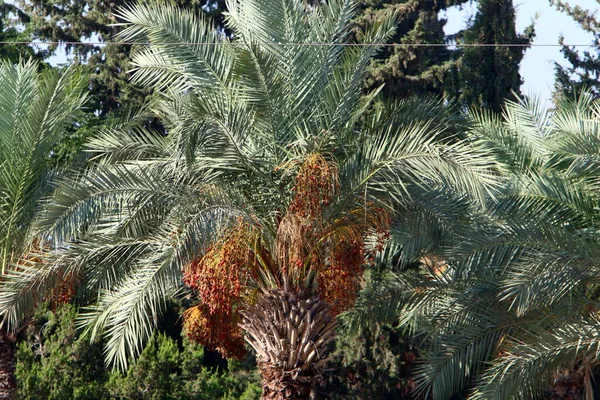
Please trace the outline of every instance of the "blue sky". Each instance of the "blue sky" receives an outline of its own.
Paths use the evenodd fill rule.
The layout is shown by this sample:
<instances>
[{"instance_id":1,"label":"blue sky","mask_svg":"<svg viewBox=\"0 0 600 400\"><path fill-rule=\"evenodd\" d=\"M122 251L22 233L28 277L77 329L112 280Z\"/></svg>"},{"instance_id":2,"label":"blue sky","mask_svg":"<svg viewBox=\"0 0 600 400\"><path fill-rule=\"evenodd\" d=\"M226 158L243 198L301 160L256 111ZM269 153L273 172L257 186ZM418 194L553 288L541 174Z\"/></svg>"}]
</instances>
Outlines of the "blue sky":
<instances>
[{"instance_id":1,"label":"blue sky","mask_svg":"<svg viewBox=\"0 0 600 400\"><path fill-rule=\"evenodd\" d=\"M538 17L535 24L536 32L536 37L533 43L542 44L558 44L559 35L563 33L566 43L588 44L593 42L593 35L585 32L569 17L550 6L548 0L515 0L515 6L517 10L517 29L521 31L528 25L537 13ZM525 94L531 94L536 95L543 99L551 99L554 79L554 61L566 64L560 52L560 47L533 47L528 49L521 66L521 74L525 80L522 90ZM460 10L456 7L448 11L447 15L448 21L446 28L446 33L453 33L463 28L468 17L476 13L476 4L474 2ZM596 11L600 9L599 0L567 0L572 6L578 5L583 8ZM579 48L580 51L589 50L589 48Z\"/></svg>"}]
</instances>

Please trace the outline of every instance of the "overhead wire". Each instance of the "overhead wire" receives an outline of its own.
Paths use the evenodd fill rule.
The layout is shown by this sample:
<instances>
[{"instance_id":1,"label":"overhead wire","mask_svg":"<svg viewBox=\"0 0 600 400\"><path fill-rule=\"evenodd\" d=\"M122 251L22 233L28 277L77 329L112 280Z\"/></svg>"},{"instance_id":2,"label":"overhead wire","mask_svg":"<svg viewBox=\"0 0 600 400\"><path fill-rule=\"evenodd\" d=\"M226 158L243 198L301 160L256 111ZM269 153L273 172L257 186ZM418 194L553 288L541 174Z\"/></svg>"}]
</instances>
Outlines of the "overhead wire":
<instances>
[{"instance_id":1,"label":"overhead wire","mask_svg":"<svg viewBox=\"0 0 600 400\"><path fill-rule=\"evenodd\" d=\"M300 47L317 46L367 47L371 46L384 47L483 47L593 47L600 48L600 44L560 44L538 43L252 43L228 41L216 42L168 42L159 44L150 42L121 42L99 41L0 41L0 45L96 45L126 45L163 46L179 46L183 45L206 46L237 46L252 45L285 47L296 46Z\"/></svg>"}]
</instances>

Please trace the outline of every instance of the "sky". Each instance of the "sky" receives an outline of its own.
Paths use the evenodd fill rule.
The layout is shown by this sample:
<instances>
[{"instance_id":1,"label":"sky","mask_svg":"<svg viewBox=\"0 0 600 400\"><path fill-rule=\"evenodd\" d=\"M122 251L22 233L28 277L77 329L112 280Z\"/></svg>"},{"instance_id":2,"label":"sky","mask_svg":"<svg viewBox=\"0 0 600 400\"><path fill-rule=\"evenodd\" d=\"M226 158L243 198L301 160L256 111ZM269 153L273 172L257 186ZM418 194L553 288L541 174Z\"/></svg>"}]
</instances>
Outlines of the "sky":
<instances>
[{"instance_id":1,"label":"sky","mask_svg":"<svg viewBox=\"0 0 600 400\"><path fill-rule=\"evenodd\" d=\"M537 19L535 23L536 37L532 43L536 44L557 44L561 33L565 38L565 43L582 44L591 44L594 36L585 32L568 16L551 7L548 0L515 0L514 4L517 11L517 30L521 31L530 24L532 19L537 14ZM526 53L521 65L521 74L524 80L522 90L524 94L534 95L547 101L551 98L554 80L554 60L564 65L568 65L560 52L560 47L531 47ZM448 23L445 28L447 35L464 28L469 15L475 15L477 5L473 2L460 10L457 6L447 12ZM595 11L600 10L599 0L567 0L573 6L578 5L583 8ZM590 50L586 47L577 49L581 51Z\"/></svg>"}]
</instances>

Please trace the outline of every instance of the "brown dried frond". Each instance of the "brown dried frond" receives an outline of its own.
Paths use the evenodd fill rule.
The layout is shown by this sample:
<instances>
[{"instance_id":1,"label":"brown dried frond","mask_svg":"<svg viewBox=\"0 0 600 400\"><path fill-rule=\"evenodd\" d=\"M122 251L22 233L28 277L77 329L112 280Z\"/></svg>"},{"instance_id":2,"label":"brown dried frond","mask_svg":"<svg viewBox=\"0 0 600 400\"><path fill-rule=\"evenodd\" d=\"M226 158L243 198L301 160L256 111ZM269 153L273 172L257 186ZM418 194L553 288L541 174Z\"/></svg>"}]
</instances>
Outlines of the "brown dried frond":
<instances>
[{"instance_id":1,"label":"brown dried frond","mask_svg":"<svg viewBox=\"0 0 600 400\"><path fill-rule=\"evenodd\" d=\"M81 271L68 270L62 266L54 272L56 283L45 297L45 301L48 301L52 310L56 310L61 305L70 303L76 295L81 279Z\"/></svg>"},{"instance_id":2,"label":"brown dried frond","mask_svg":"<svg viewBox=\"0 0 600 400\"><path fill-rule=\"evenodd\" d=\"M26 251L14 264L16 269L27 268L36 268L40 270L46 269L51 267L50 280L51 286L49 286L47 291L40 291L39 296L36 293L35 300L36 302L41 300L49 302L51 308L55 310L59 305L69 303L76 295L82 276L82 271L78 268L69 268L65 263L57 264L52 264L49 258L50 253L52 250L50 243L35 239L28 247Z\"/></svg>"},{"instance_id":3,"label":"brown dried frond","mask_svg":"<svg viewBox=\"0 0 600 400\"><path fill-rule=\"evenodd\" d=\"M372 249L370 255L371 258L378 252L382 251L385 243L390 238L390 217L388 212L382 207L376 205L375 203L370 202L365 205L353 209L334 221L330 226L327 235L330 236L329 240L336 240L335 237L345 232L350 232L352 237L360 236L364 242L368 242L368 246Z\"/></svg>"},{"instance_id":4,"label":"brown dried frond","mask_svg":"<svg viewBox=\"0 0 600 400\"><path fill-rule=\"evenodd\" d=\"M447 269L447 264L445 260L436 255L432 254L423 255L419 260L420 263L427 268L428 272L429 272L438 277L440 277L444 274Z\"/></svg>"},{"instance_id":5,"label":"brown dried frond","mask_svg":"<svg viewBox=\"0 0 600 400\"><path fill-rule=\"evenodd\" d=\"M26 265L30 266L34 264L45 263L46 261L46 257L52 250L50 243L45 241L43 242L37 238L31 242L25 251L21 254L17 254L12 253L10 258L11 264L20 265Z\"/></svg>"}]
</instances>

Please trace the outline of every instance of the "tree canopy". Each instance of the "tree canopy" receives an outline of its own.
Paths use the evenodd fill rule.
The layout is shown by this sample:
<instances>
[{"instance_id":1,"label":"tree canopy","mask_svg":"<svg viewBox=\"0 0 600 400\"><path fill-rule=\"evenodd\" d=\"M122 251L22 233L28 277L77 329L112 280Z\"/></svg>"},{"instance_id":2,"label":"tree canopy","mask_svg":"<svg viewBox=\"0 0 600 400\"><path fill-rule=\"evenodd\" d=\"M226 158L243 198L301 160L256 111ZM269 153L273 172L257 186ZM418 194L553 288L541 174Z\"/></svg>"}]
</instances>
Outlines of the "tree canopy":
<instances>
[{"instance_id":1,"label":"tree canopy","mask_svg":"<svg viewBox=\"0 0 600 400\"><path fill-rule=\"evenodd\" d=\"M97 301L85 318L94 335L107 334L107 360L121 366L141 351L164 308L165 300L182 292L182 272L192 270L198 259L216 268L220 265L235 222L241 219L244 233L260 232L251 250L257 266L241 259L238 270L210 275L206 279L224 279L207 286L200 278L191 280L204 307L219 309L229 301L235 312L247 294L237 292L234 275L243 281L246 269L251 276L249 288L289 290L302 287L320 294L335 311L338 301L354 292L362 269L362 254L377 244L379 230L396 208L442 193L467 196L480 204L497 183L495 165L481 146L459 137L454 113L440 102L430 102L425 108L411 101L381 105L373 113L369 107L379 92L364 96L362 81L377 47L393 35L397 14L375 23L362 38L370 46L352 47L342 45L352 39L350 22L357 5L352 1L333 1L307 12L302 1L290 1L287 12L259 20L257 10L276 10L275 4L248 1L231 3L227 22L241 45L225 45L231 39L213 34L214 27L189 11L170 6L132 6L122 9L120 16L126 24L119 37L125 41L149 41L154 45L138 51L133 59L135 82L162 91L160 102L149 106L163 121L167 134L137 124L138 118L103 130L87 144L94 162L78 175L67 175L37 225L56 247L68 245L71 250L44 265L44 274L37 270L5 277L9 289L2 292L3 311L9 315L48 289L42 278L53 276L87 283L78 286L80 299ZM337 273L329 252L347 256L356 250L355 272ZM224 286L223 302L206 296L202 290ZM293 232L298 230L318 241L297 243ZM331 235L350 247L336 250L328 245ZM213 317L229 316L233 334L237 329L236 312ZM35 294L15 290L24 286L39 288ZM332 46L300 45L326 41ZM289 46L274 46L270 43L293 43ZM214 46L198 46L209 41Z\"/></svg>"},{"instance_id":2,"label":"tree canopy","mask_svg":"<svg viewBox=\"0 0 600 400\"><path fill-rule=\"evenodd\" d=\"M497 112L501 111L505 101L509 99L517 100L520 96L520 88L523 82L519 72L521 62L528 47L524 46L505 47L501 46L485 46L481 47L466 47L460 50L456 51L455 62L450 69L448 84L449 98L456 98L458 102L466 106L481 106ZM533 22L522 34L517 33L515 25L515 9L512 1L500 0L480 0L477 12L468 28L458 33L454 38L457 44L485 45L504 44L525 45L532 42L535 35Z\"/></svg>"},{"instance_id":3,"label":"tree canopy","mask_svg":"<svg viewBox=\"0 0 600 400\"><path fill-rule=\"evenodd\" d=\"M575 47L563 46L561 51L567 61L571 65L565 66L561 63L555 62L555 90L558 97L564 96L572 98L576 96L583 91L588 90L596 97L600 96L598 88L600 79L600 61L597 54L593 51L585 51L581 54ZM585 9L579 6L572 6L567 2L559 0L551 0L551 4L555 6L558 10L567 14L585 31L593 34L596 39L593 44L597 44L597 39L600 25L593 11ZM564 37L561 36L559 42L564 45Z\"/></svg>"},{"instance_id":4,"label":"tree canopy","mask_svg":"<svg viewBox=\"0 0 600 400\"><path fill-rule=\"evenodd\" d=\"M64 47L78 61L72 66L49 67L41 61L58 48L39 51L23 44L2 45L0 71L0 260L0 397L9 399L14 391L15 339L22 339L17 367L21 397L92 398L232 398L303 399L328 391L344 398L388 394L393 398L552 399L565 395L592 399L600 361L598 335L598 160L600 107L594 88L580 93L571 73L584 65L583 76L594 81L592 56L556 78L564 93L551 110L520 94L519 66L527 46L503 47L495 44L527 45L534 35L533 26L517 34L513 1L478 0L476 14L457 35L445 35L443 12L465 1L232 0L208 2L161 2L29 1L1 6L4 40L111 41L110 45L71 43ZM597 22L584 11L557 0L552 3L595 31ZM255 363L263 380L236 361L227 364L221 357ZM102 353L112 372L88 360ZM343 372L336 378L325 376L329 364ZM446 44L450 46L422 47L417 44ZM71 154L82 161L70 165Z\"/></svg>"}]
</instances>

